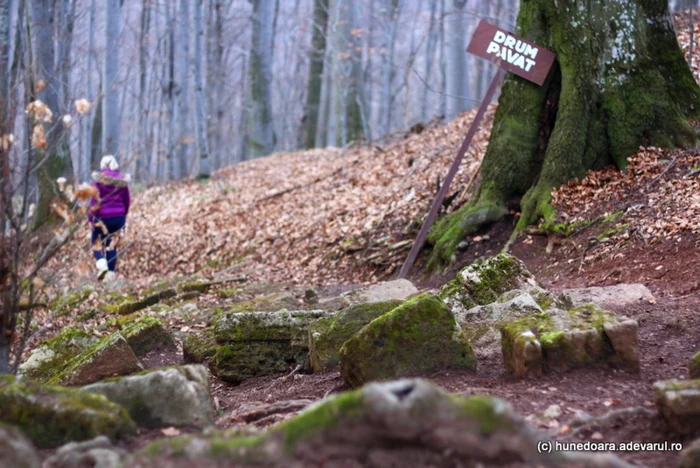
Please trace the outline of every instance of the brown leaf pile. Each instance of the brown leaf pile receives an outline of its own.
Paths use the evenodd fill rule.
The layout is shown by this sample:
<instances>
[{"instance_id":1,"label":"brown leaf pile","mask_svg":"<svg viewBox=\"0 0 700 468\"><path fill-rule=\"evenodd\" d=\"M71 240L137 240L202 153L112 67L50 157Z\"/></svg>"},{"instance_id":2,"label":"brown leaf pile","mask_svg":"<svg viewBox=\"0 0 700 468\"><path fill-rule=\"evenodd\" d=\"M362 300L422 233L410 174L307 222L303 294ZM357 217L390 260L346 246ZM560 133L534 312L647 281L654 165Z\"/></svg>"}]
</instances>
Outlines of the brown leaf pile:
<instances>
[{"instance_id":1,"label":"brown leaf pile","mask_svg":"<svg viewBox=\"0 0 700 468\"><path fill-rule=\"evenodd\" d=\"M471 112L444 126L433 126L420 133L394 135L390 143L347 149L327 149L277 155L247 162L222 170L209 183L193 181L151 188L135 196L128 222L128 233L122 244L128 246L119 266L126 277L149 281L174 275L218 272L244 259L251 265L246 272L255 279L320 284L373 282L394 270L402 263L437 191L437 181L445 176L475 112ZM492 108L482 123L480 130L450 189L451 193L464 189L475 172L485 151L494 112ZM80 239L71 246L71 254L64 259L69 264L89 251L89 244Z\"/></svg>"}]
</instances>

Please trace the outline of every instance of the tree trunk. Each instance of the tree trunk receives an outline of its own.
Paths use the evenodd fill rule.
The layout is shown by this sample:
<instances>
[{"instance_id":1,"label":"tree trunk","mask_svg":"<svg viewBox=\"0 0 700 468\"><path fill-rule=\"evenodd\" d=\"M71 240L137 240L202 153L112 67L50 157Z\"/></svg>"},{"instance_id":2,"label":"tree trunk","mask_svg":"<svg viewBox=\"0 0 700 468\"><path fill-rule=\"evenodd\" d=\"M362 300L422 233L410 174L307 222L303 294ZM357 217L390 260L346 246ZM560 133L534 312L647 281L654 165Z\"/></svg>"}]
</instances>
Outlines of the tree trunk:
<instances>
[{"instance_id":1,"label":"tree trunk","mask_svg":"<svg viewBox=\"0 0 700 468\"><path fill-rule=\"evenodd\" d=\"M209 156L209 148L206 127L206 117L207 113L205 108L206 98L204 93L203 66L203 53L204 25L203 16L204 0L197 0L195 4L195 20L196 28L194 64L195 91L196 95L196 116L197 138L199 164L198 171L198 178L209 178L211 175L211 170Z\"/></svg>"},{"instance_id":2,"label":"tree trunk","mask_svg":"<svg viewBox=\"0 0 700 468\"><path fill-rule=\"evenodd\" d=\"M613 163L624 170L628 158L641 146L671 147L693 145L698 136L686 119L700 115L700 92L676 39L666 0L637 0L625 2L609 2L589 0L584 8L572 0L535 0L522 3L515 33L556 52L557 62L547 82L541 87L510 74L503 86L488 148L484 161L482 181L473 200L437 224L428 239L435 247L430 266L435 267L451 260L457 244L484 224L498 220L506 213L505 202L521 196L521 216L516 229L521 230L543 218L545 228L555 221L556 212L551 205L551 190L576 177L583 177L587 170Z\"/></svg>"},{"instance_id":3,"label":"tree trunk","mask_svg":"<svg viewBox=\"0 0 700 468\"><path fill-rule=\"evenodd\" d=\"M399 0L385 0L385 4L383 9L384 15L384 27L382 28L384 36L384 49L381 76L380 99L380 118L379 135L385 135L391 132L393 112L393 97L392 87L395 75L395 62L394 64L397 25L400 12L399 5Z\"/></svg>"},{"instance_id":4,"label":"tree trunk","mask_svg":"<svg viewBox=\"0 0 700 468\"><path fill-rule=\"evenodd\" d=\"M119 94L117 88L117 77L119 69L119 64L120 0L107 0L107 5L105 9L105 48L104 69L103 88L104 96L102 110L102 148L105 154L117 155L119 151L120 137L120 123Z\"/></svg>"},{"instance_id":5,"label":"tree trunk","mask_svg":"<svg viewBox=\"0 0 700 468\"><path fill-rule=\"evenodd\" d=\"M55 62L54 34L55 30L56 2L52 0L34 0L32 4L32 13L35 24L36 38L36 63L37 83L43 81L43 88L37 94L37 98L45 103L54 115L51 123L44 123L48 146L37 159L43 162L38 169L39 198L35 214L34 227L38 227L49 218L49 202L58 192L55 180L61 176L72 179L73 175L66 129L61 119L58 91L60 87Z\"/></svg>"},{"instance_id":6,"label":"tree trunk","mask_svg":"<svg viewBox=\"0 0 700 468\"><path fill-rule=\"evenodd\" d=\"M97 111L94 108L96 104L92 78L92 72L94 56L94 47L96 12L96 0L91 0L90 5L88 39L87 61L86 70L86 98L91 103L91 107L83 118L81 118L82 146L83 150L79 156L80 164L79 180L82 182L88 182L90 175L94 142L92 138L92 120Z\"/></svg>"},{"instance_id":7,"label":"tree trunk","mask_svg":"<svg viewBox=\"0 0 700 468\"><path fill-rule=\"evenodd\" d=\"M248 126L247 133L248 140L247 149L247 158L256 158L272 153L275 142L272 111L272 45L274 32L275 0L254 0L253 14L252 19L253 27L252 44L250 58L248 88L249 86L249 109L247 119Z\"/></svg>"},{"instance_id":8,"label":"tree trunk","mask_svg":"<svg viewBox=\"0 0 700 468\"><path fill-rule=\"evenodd\" d=\"M150 2L143 2L141 14L139 42L139 111L137 137L138 143L144 150L147 146L146 143L147 127L148 105L146 94L147 88L147 80L148 66L147 62L148 54L148 43L150 23L151 9ZM145 151L140 151L136 158L135 164L136 168L134 175L137 181L145 178L146 173L144 169L148 160Z\"/></svg>"},{"instance_id":9,"label":"tree trunk","mask_svg":"<svg viewBox=\"0 0 700 468\"><path fill-rule=\"evenodd\" d=\"M466 36L465 8L467 0L449 0L450 11L445 19L447 48L447 75L446 79L447 95L447 119L452 119L470 108L469 94L470 88L467 70Z\"/></svg>"},{"instance_id":10,"label":"tree trunk","mask_svg":"<svg viewBox=\"0 0 700 468\"><path fill-rule=\"evenodd\" d=\"M305 148L312 148L316 146L316 136L319 118L319 110L321 98L322 84L324 69L324 60L326 49L326 39L328 19L328 0L314 0L314 17L312 27L312 38L310 55L309 72L307 87L306 109L304 115L303 139Z\"/></svg>"},{"instance_id":11,"label":"tree trunk","mask_svg":"<svg viewBox=\"0 0 700 468\"><path fill-rule=\"evenodd\" d=\"M189 133L189 43L189 22L190 18L189 7L189 0L180 0L180 11L177 21L179 28L177 39L177 54L179 65L178 97L177 130L178 134L176 144L178 149L177 156L177 169L174 175L176 180L188 176L188 159L191 137Z\"/></svg>"},{"instance_id":12,"label":"tree trunk","mask_svg":"<svg viewBox=\"0 0 700 468\"><path fill-rule=\"evenodd\" d=\"M438 29L436 25L437 21L437 8L438 4L437 0L431 0L430 5L430 21L426 51L423 78L427 84L424 84L422 89L421 104L421 118L424 122L428 120L429 108L428 94L434 60L436 55L435 51L438 40Z\"/></svg>"}]
</instances>

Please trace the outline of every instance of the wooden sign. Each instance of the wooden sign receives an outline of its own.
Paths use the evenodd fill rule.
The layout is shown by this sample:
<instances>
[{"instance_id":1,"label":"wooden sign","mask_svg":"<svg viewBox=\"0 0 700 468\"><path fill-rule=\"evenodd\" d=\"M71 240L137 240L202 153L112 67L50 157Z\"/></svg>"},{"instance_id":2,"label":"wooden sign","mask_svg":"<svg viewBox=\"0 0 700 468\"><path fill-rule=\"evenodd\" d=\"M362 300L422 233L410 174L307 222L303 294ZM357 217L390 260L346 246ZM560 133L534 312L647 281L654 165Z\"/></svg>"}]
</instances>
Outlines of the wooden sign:
<instances>
[{"instance_id":1,"label":"wooden sign","mask_svg":"<svg viewBox=\"0 0 700 468\"><path fill-rule=\"evenodd\" d=\"M501 67L541 86L545 81L556 58L556 54L542 47L499 28L481 19L467 51L473 54L495 63Z\"/></svg>"}]
</instances>

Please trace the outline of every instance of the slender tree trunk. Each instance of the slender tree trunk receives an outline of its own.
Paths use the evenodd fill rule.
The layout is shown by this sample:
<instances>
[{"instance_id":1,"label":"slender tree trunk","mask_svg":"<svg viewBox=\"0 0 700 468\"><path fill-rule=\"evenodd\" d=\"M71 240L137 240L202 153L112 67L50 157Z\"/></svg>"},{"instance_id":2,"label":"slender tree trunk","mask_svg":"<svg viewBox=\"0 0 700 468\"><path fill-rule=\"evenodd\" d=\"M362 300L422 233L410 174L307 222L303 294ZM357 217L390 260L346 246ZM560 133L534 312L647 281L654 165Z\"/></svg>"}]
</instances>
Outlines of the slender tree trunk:
<instances>
[{"instance_id":1,"label":"slender tree trunk","mask_svg":"<svg viewBox=\"0 0 700 468\"><path fill-rule=\"evenodd\" d=\"M93 87L93 79L94 44L95 32L96 10L96 0L91 0L90 5L88 35L88 41L87 60L85 76L86 84L86 99L91 103L91 107L86 114L81 119L81 123L82 151L80 155L80 168L79 179L83 182L89 181L92 158L92 151L94 143L92 139L92 124L95 113L96 98Z\"/></svg>"},{"instance_id":2,"label":"slender tree trunk","mask_svg":"<svg viewBox=\"0 0 700 468\"><path fill-rule=\"evenodd\" d=\"M510 74L503 86L487 152L484 159L481 184L473 200L437 224L428 238L435 247L431 266L436 267L452 258L455 248L465 235L472 234L484 224L498 220L506 213L505 201L521 196L521 215L516 229L520 230L543 218L545 229L556 223L556 212L550 203L552 189L576 177L583 177L587 170L614 162L621 170L627 166L627 158L643 146L669 147L695 145L699 135L688 122L689 117L697 118L700 113L700 90L677 42L666 0L637 0L620 3L616 2L590 1L589 8L581 10L575 0L522 2L516 31L522 36L555 52L558 60L547 82L541 87Z\"/></svg>"},{"instance_id":3,"label":"slender tree trunk","mask_svg":"<svg viewBox=\"0 0 700 468\"><path fill-rule=\"evenodd\" d=\"M314 0L314 14L312 28L312 37L309 68L309 73L307 85L307 92L306 107L304 115L303 138L305 148L312 148L316 146L316 135L319 122L319 112L322 88L322 83L324 72L324 61L326 49L326 42L328 19L328 0Z\"/></svg>"},{"instance_id":4,"label":"slender tree trunk","mask_svg":"<svg viewBox=\"0 0 700 468\"><path fill-rule=\"evenodd\" d=\"M7 245L8 239L5 235L6 224L8 220L7 214L11 205L9 167L9 137L10 77L11 10L9 1L0 2L0 175L0 294L0 374L9 373L10 369L9 361L10 341L12 337L12 332L9 328L10 318L10 298L9 293L10 267L9 250Z\"/></svg>"},{"instance_id":5,"label":"slender tree trunk","mask_svg":"<svg viewBox=\"0 0 700 468\"><path fill-rule=\"evenodd\" d=\"M49 204L51 200L58 192L55 180L61 176L72 179L73 174L65 128L61 119L59 99L57 92L59 88L59 79L55 65L54 33L56 12L54 0L33 0L32 14L35 24L37 50L36 57L37 83L41 82L43 87L37 94L38 99L44 102L54 115L51 123L41 123L45 128L48 145L41 154L39 160L44 160L38 172L39 194L34 226L37 227L47 220L49 215Z\"/></svg>"},{"instance_id":6,"label":"slender tree trunk","mask_svg":"<svg viewBox=\"0 0 700 468\"><path fill-rule=\"evenodd\" d=\"M430 14L429 33L426 49L425 64L423 76L425 83L423 86L421 101L421 119L425 122L428 118L428 108L429 104L428 95L429 88L431 81L433 65L436 53L435 52L438 40L437 15L438 0L430 0Z\"/></svg>"},{"instance_id":7,"label":"slender tree trunk","mask_svg":"<svg viewBox=\"0 0 700 468\"><path fill-rule=\"evenodd\" d=\"M452 119L470 108L470 94L469 77L467 72L466 35L465 9L467 0L448 0L452 9L445 18L448 61L447 59L447 118Z\"/></svg>"},{"instance_id":8,"label":"slender tree trunk","mask_svg":"<svg viewBox=\"0 0 700 468\"><path fill-rule=\"evenodd\" d=\"M441 92L440 109L439 114L444 117L447 115L447 67L447 50L445 26L446 6L446 0L440 0L440 9L442 21L440 21L439 37L440 47L440 52Z\"/></svg>"},{"instance_id":9,"label":"slender tree trunk","mask_svg":"<svg viewBox=\"0 0 700 468\"><path fill-rule=\"evenodd\" d=\"M327 47L324 57L324 71L322 76L318 123L315 138L315 148L328 146L328 137L329 123L331 116L331 104L330 106L333 70L333 66L332 47Z\"/></svg>"},{"instance_id":10,"label":"slender tree trunk","mask_svg":"<svg viewBox=\"0 0 700 468\"><path fill-rule=\"evenodd\" d=\"M215 119L209 124L212 129L213 143L211 149L213 167L218 169L224 166L224 159L222 155L224 138L224 122L225 110L223 97L224 91L223 85L225 73L224 66L224 16L225 12L222 0L212 0L210 1L213 18L213 27L211 44L210 65L208 68L209 78L208 82L209 90L207 94L209 98L209 113L214 112Z\"/></svg>"},{"instance_id":11,"label":"slender tree trunk","mask_svg":"<svg viewBox=\"0 0 700 468\"><path fill-rule=\"evenodd\" d=\"M119 69L119 53L120 45L119 41L121 9L120 4L122 0L106 0L107 4L105 11L105 48L103 88L104 96L102 110L102 149L107 154L118 155L120 142L120 119L119 96L117 80Z\"/></svg>"},{"instance_id":12,"label":"slender tree trunk","mask_svg":"<svg viewBox=\"0 0 700 468\"><path fill-rule=\"evenodd\" d=\"M137 138L138 144L145 150L146 146L148 107L146 92L147 92L147 82L149 65L147 61L148 59L148 43L151 15L151 9L150 2L144 1L142 5L139 42L139 104ZM144 150L140 151L136 158L135 165L136 167L135 176L137 180L143 179L145 174L144 167L148 160Z\"/></svg>"},{"instance_id":13,"label":"slender tree trunk","mask_svg":"<svg viewBox=\"0 0 700 468\"><path fill-rule=\"evenodd\" d=\"M381 77L380 98L380 114L381 118L379 132L380 136L391 132L393 112L393 95L392 88L395 75L395 67L394 58L395 54L396 34L398 18L400 13L400 0L385 0L384 11L384 50Z\"/></svg>"},{"instance_id":14,"label":"slender tree trunk","mask_svg":"<svg viewBox=\"0 0 700 468\"><path fill-rule=\"evenodd\" d=\"M195 5L195 22L196 26L194 71L196 100L196 117L197 135L198 153L199 159L198 178L207 178L211 176L211 170L209 156L209 148L206 127L206 117L207 113L205 108L206 98L204 91L203 49L204 31L204 25L202 9L204 8L204 0L196 0Z\"/></svg>"},{"instance_id":15,"label":"slender tree trunk","mask_svg":"<svg viewBox=\"0 0 700 468\"><path fill-rule=\"evenodd\" d=\"M188 159L191 137L189 133L189 65L190 61L189 56L189 22L190 18L189 5L189 0L180 0L180 10L177 22L179 26L177 41L178 49L177 53L179 74L178 85L178 99L177 130L178 134L177 143L178 150L177 163L177 171L174 178L179 179L188 175Z\"/></svg>"},{"instance_id":16,"label":"slender tree trunk","mask_svg":"<svg viewBox=\"0 0 700 468\"><path fill-rule=\"evenodd\" d=\"M275 0L253 0L253 14L252 18L253 28L248 81L249 91L249 111L247 119L248 125L247 133L248 141L247 158L256 158L272 153L275 143L272 108L272 63L275 8Z\"/></svg>"}]
</instances>

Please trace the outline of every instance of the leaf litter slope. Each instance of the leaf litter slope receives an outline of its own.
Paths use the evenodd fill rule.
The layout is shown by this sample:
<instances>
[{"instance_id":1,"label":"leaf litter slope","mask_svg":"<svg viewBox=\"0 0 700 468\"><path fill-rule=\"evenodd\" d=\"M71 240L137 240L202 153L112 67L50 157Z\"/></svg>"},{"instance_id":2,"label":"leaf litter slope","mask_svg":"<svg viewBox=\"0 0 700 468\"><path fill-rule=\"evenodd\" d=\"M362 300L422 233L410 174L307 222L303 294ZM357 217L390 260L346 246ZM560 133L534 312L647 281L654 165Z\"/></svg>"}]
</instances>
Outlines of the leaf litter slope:
<instances>
[{"instance_id":1,"label":"leaf litter slope","mask_svg":"<svg viewBox=\"0 0 700 468\"><path fill-rule=\"evenodd\" d=\"M340 149L333 148L274 155L223 169L209 182L188 181L150 188L135 196L121 269L130 280L148 282L170 276L218 272L245 259L247 275L256 280L313 284L370 283L391 275L401 265L436 193L438 181L444 177L476 112L472 110L446 125L431 123L425 131L394 134L384 143ZM564 222L587 217L603 202L634 192L640 184L648 185L650 203L657 207L638 219L647 240L687 230L698 233L699 206L697 178L665 178L649 187L649 177L658 177L672 158L684 168L697 164L695 154L669 152L653 148L642 148L632 159L629 172L621 174L611 169L591 173L581 182L575 181L554 192L554 199ZM448 194L461 194L477 171L486 149L496 105L490 108ZM90 274L89 261L85 239L75 239L62 263L74 266L72 274ZM686 15L676 15L679 42L688 55L690 42ZM700 54L695 47L693 67L696 79L700 79Z\"/></svg>"}]
</instances>

